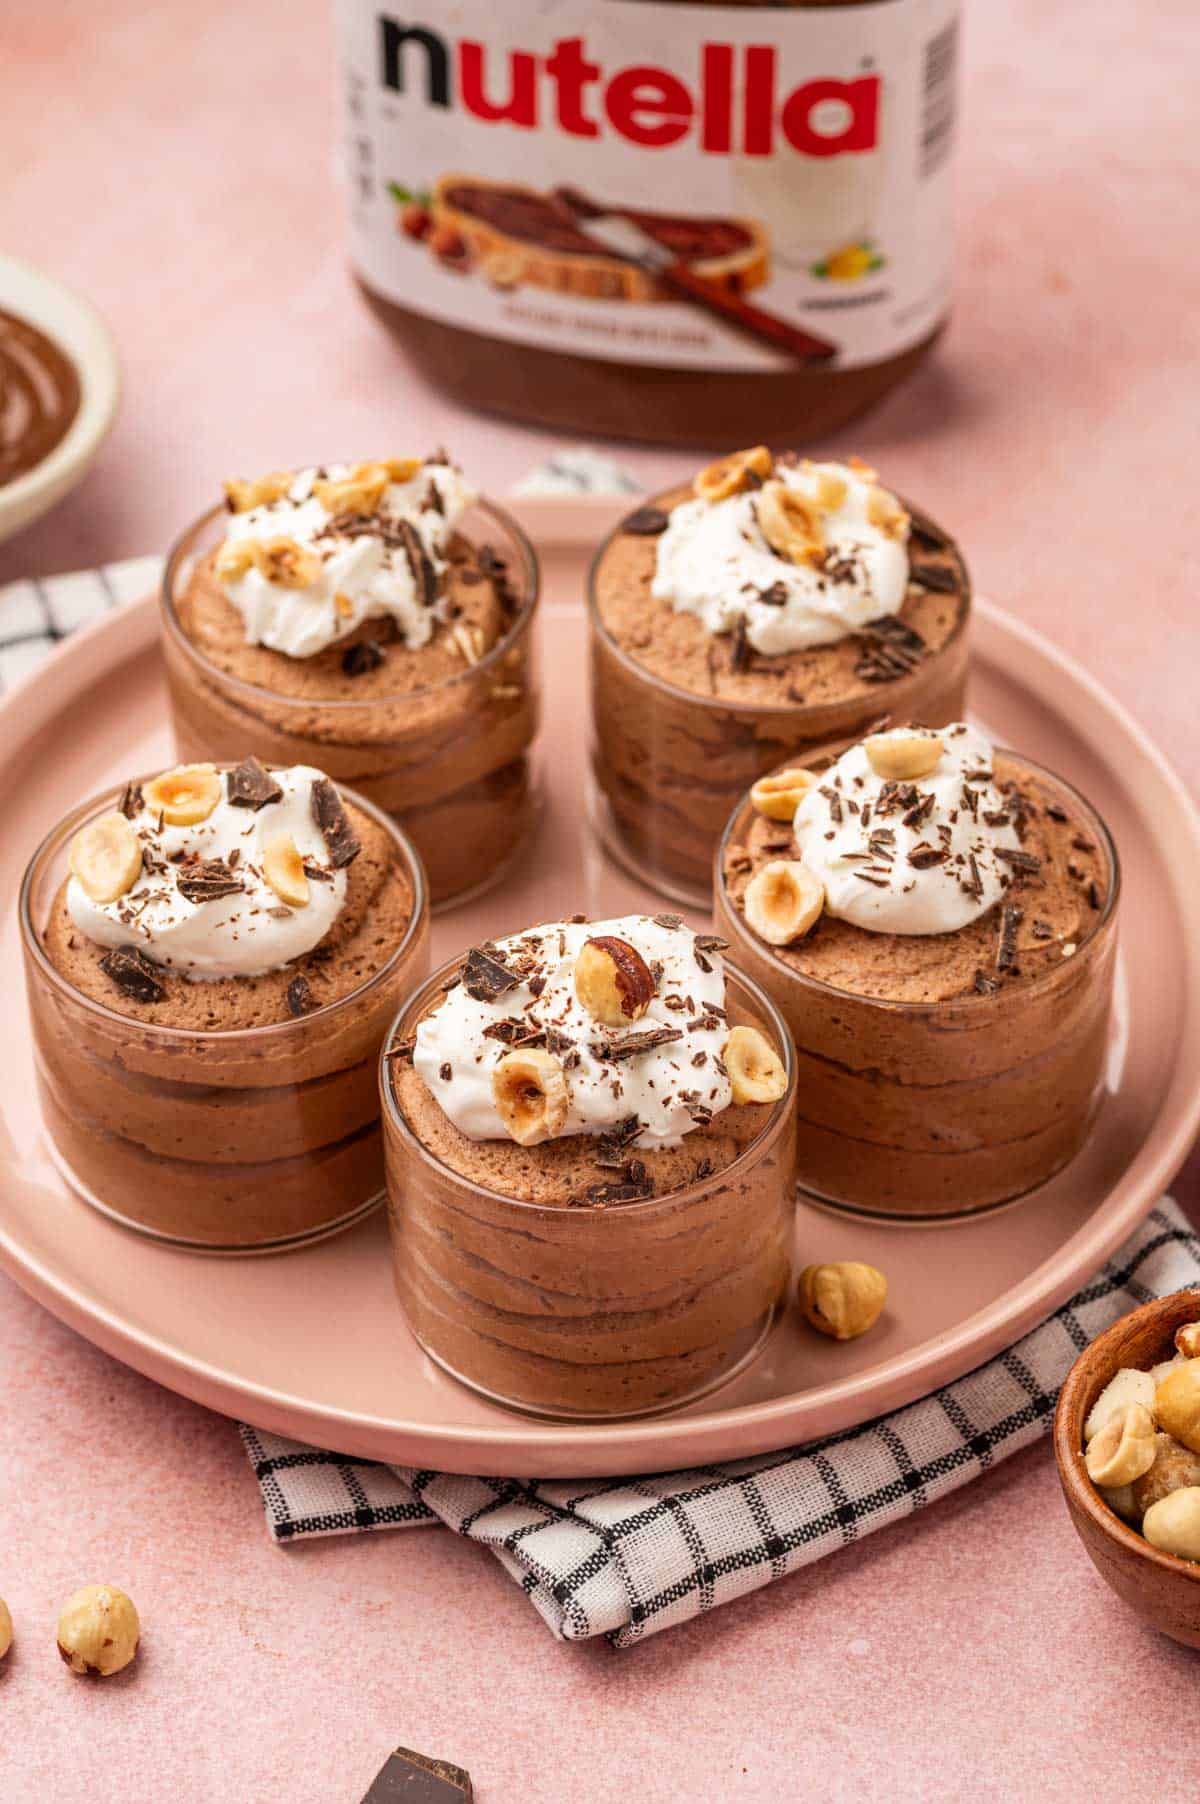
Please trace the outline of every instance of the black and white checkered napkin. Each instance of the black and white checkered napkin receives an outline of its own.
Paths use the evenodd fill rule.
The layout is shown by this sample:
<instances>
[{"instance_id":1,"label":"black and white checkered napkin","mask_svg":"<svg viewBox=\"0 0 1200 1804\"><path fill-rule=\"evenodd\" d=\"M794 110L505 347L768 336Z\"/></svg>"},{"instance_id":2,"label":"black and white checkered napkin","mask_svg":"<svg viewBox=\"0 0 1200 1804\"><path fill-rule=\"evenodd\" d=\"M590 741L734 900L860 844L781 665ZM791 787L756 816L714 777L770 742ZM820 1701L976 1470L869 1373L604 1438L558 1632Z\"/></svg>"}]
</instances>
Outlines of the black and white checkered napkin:
<instances>
[{"instance_id":1,"label":"black and white checkered napkin","mask_svg":"<svg viewBox=\"0 0 1200 1804\"><path fill-rule=\"evenodd\" d=\"M1080 1350L1118 1316L1152 1298L1200 1281L1200 1243L1173 1202L1165 1199L1098 1275L1052 1316L997 1358L912 1406L819 1444L724 1464L634 1479L551 1481L459 1476L353 1461L244 1426L241 1432L262 1491L270 1532L278 1541L439 1523L488 1547L559 1638L573 1641L604 1634L620 1648L750 1592L933 1503L1047 1432L1059 1386Z\"/></svg>"},{"instance_id":2,"label":"black and white checkered napkin","mask_svg":"<svg viewBox=\"0 0 1200 1804\"><path fill-rule=\"evenodd\" d=\"M102 567L39 579L25 579L0 586L0 694L34 669L53 647L71 632L123 604L155 592L161 575L162 559L150 555Z\"/></svg>"}]
</instances>

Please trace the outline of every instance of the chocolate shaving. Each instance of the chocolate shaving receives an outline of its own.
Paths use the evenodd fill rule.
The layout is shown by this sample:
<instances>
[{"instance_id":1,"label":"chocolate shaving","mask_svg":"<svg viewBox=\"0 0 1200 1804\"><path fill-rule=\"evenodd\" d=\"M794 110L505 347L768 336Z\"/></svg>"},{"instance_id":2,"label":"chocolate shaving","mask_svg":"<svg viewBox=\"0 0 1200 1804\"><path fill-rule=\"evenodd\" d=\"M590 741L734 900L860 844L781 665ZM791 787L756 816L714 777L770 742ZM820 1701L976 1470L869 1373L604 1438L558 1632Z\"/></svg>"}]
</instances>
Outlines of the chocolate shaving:
<instances>
[{"instance_id":1,"label":"chocolate shaving","mask_svg":"<svg viewBox=\"0 0 1200 1804\"><path fill-rule=\"evenodd\" d=\"M415 1051L416 1040L414 1035L403 1039L386 1049L384 1056L389 1061L411 1064Z\"/></svg>"},{"instance_id":2,"label":"chocolate shaving","mask_svg":"<svg viewBox=\"0 0 1200 1804\"><path fill-rule=\"evenodd\" d=\"M1047 804L1045 812L1049 818L1059 823L1067 823L1069 819L1068 813L1061 807L1056 804Z\"/></svg>"},{"instance_id":3,"label":"chocolate shaving","mask_svg":"<svg viewBox=\"0 0 1200 1804\"><path fill-rule=\"evenodd\" d=\"M324 836L330 863L336 871L347 867L359 854L361 848L336 788L328 778L322 777L313 784L311 805L313 819Z\"/></svg>"},{"instance_id":4,"label":"chocolate shaving","mask_svg":"<svg viewBox=\"0 0 1200 1804\"><path fill-rule=\"evenodd\" d=\"M342 656L341 667L344 674L351 677L361 676L379 667L385 660L386 654L382 646L375 639L365 639L347 647Z\"/></svg>"},{"instance_id":5,"label":"chocolate shaving","mask_svg":"<svg viewBox=\"0 0 1200 1804\"><path fill-rule=\"evenodd\" d=\"M854 672L863 682L872 683L890 681L911 671L925 655L927 647L920 633L894 615L885 615L859 629L859 638L865 642L863 652Z\"/></svg>"},{"instance_id":6,"label":"chocolate shaving","mask_svg":"<svg viewBox=\"0 0 1200 1804\"><path fill-rule=\"evenodd\" d=\"M283 789L276 780L253 755L227 773L226 782L227 798L231 806L249 808L256 811L267 805L279 802L283 796Z\"/></svg>"},{"instance_id":7,"label":"chocolate shaving","mask_svg":"<svg viewBox=\"0 0 1200 1804\"><path fill-rule=\"evenodd\" d=\"M519 1019L505 1018L485 1025L482 1031L484 1037L494 1039L512 1049L548 1045L548 1030L528 1025Z\"/></svg>"},{"instance_id":8,"label":"chocolate shaving","mask_svg":"<svg viewBox=\"0 0 1200 1804\"><path fill-rule=\"evenodd\" d=\"M745 617L738 614L732 631L729 665L730 672L741 673L748 669L751 661L751 649L748 638Z\"/></svg>"},{"instance_id":9,"label":"chocolate shaving","mask_svg":"<svg viewBox=\"0 0 1200 1804\"><path fill-rule=\"evenodd\" d=\"M786 606L789 599L789 593L785 584L780 581L776 581L767 587L757 591L757 598L762 604L774 607L781 607Z\"/></svg>"},{"instance_id":10,"label":"chocolate shaving","mask_svg":"<svg viewBox=\"0 0 1200 1804\"><path fill-rule=\"evenodd\" d=\"M312 880L330 884L333 880L333 872L312 860L306 859L302 861L302 868L306 876Z\"/></svg>"},{"instance_id":11,"label":"chocolate shaving","mask_svg":"<svg viewBox=\"0 0 1200 1804\"><path fill-rule=\"evenodd\" d=\"M626 1151L641 1131L641 1124L637 1114L630 1114L606 1132L596 1137L595 1145L594 1162L602 1168L624 1169Z\"/></svg>"},{"instance_id":12,"label":"chocolate shaving","mask_svg":"<svg viewBox=\"0 0 1200 1804\"><path fill-rule=\"evenodd\" d=\"M680 915L668 913L660 913L651 917L653 922L667 930L677 930L683 926L683 920Z\"/></svg>"},{"instance_id":13,"label":"chocolate shaving","mask_svg":"<svg viewBox=\"0 0 1200 1804\"><path fill-rule=\"evenodd\" d=\"M1102 900L1098 884L1093 880L1088 883L1086 894L1089 905L1092 909L1097 911L1101 908Z\"/></svg>"},{"instance_id":14,"label":"chocolate shaving","mask_svg":"<svg viewBox=\"0 0 1200 1804\"><path fill-rule=\"evenodd\" d=\"M434 567L414 526L408 520L400 520L396 527L414 582L418 600L422 606L431 607L437 597L437 579Z\"/></svg>"},{"instance_id":15,"label":"chocolate shaving","mask_svg":"<svg viewBox=\"0 0 1200 1804\"><path fill-rule=\"evenodd\" d=\"M998 993L1000 985L981 969L977 969L974 975L973 986L975 991L980 994L988 995Z\"/></svg>"},{"instance_id":16,"label":"chocolate shaving","mask_svg":"<svg viewBox=\"0 0 1200 1804\"><path fill-rule=\"evenodd\" d=\"M131 782L125 785L118 803L118 811L128 820L134 819L144 806L143 790L139 784Z\"/></svg>"},{"instance_id":17,"label":"chocolate shaving","mask_svg":"<svg viewBox=\"0 0 1200 1804\"><path fill-rule=\"evenodd\" d=\"M1001 926L996 958L996 970L1006 974L1016 974L1018 970L1016 951L1017 933L1025 911L1017 905L1006 905L1001 912Z\"/></svg>"},{"instance_id":18,"label":"chocolate shaving","mask_svg":"<svg viewBox=\"0 0 1200 1804\"><path fill-rule=\"evenodd\" d=\"M961 886L966 893L977 900L983 896L983 883L975 855L971 853L968 857L970 874L969 878L960 879Z\"/></svg>"},{"instance_id":19,"label":"chocolate shaving","mask_svg":"<svg viewBox=\"0 0 1200 1804\"><path fill-rule=\"evenodd\" d=\"M591 1049L593 1055L600 1059L615 1062L626 1060L665 1044L676 1042L683 1038L682 1029L659 1027L628 1035L618 1041L608 1040L592 1042Z\"/></svg>"},{"instance_id":20,"label":"chocolate shaving","mask_svg":"<svg viewBox=\"0 0 1200 1804\"><path fill-rule=\"evenodd\" d=\"M957 576L953 570L944 565L920 562L910 563L910 579L928 590L940 593L956 593L959 586Z\"/></svg>"},{"instance_id":21,"label":"chocolate shaving","mask_svg":"<svg viewBox=\"0 0 1200 1804\"><path fill-rule=\"evenodd\" d=\"M910 535L927 549L933 551L942 551L948 548L948 541L931 523L921 517L913 515L910 524Z\"/></svg>"},{"instance_id":22,"label":"chocolate shaving","mask_svg":"<svg viewBox=\"0 0 1200 1804\"><path fill-rule=\"evenodd\" d=\"M520 975L510 969L498 958L483 948L472 948L468 953L462 972L462 983L467 994L477 1001L492 1002L521 983Z\"/></svg>"},{"instance_id":23,"label":"chocolate shaving","mask_svg":"<svg viewBox=\"0 0 1200 1804\"><path fill-rule=\"evenodd\" d=\"M200 904L244 891L244 885L223 860L213 859L196 863L179 869L176 878L177 891L189 902Z\"/></svg>"},{"instance_id":24,"label":"chocolate shaving","mask_svg":"<svg viewBox=\"0 0 1200 1804\"><path fill-rule=\"evenodd\" d=\"M1031 929L1032 937L1036 940L1044 942L1054 939L1053 929L1049 923L1041 919L1034 919Z\"/></svg>"},{"instance_id":25,"label":"chocolate shaving","mask_svg":"<svg viewBox=\"0 0 1200 1804\"><path fill-rule=\"evenodd\" d=\"M637 508L621 521L621 531L637 536L656 536L664 531L669 523L669 515L664 509L648 505Z\"/></svg>"},{"instance_id":26,"label":"chocolate shaving","mask_svg":"<svg viewBox=\"0 0 1200 1804\"><path fill-rule=\"evenodd\" d=\"M836 790L830 786L824 785L819 787L819 794L828 801L830 818L836 823L840 824L844 817L842 799Z\"/></svg>"},{"instance_id":27,"label":"chocolate shaving","mask_svg":"<svg viewBox=\"0 0 1200 1804\"><path fill-rule=\"evenodd\" d=\"M639 1179L626 1177L623 1181L598 1183L587 1187L584 1193L586 1202L592 1206L602 1207L608 1204L639 1200L654 1196L654 1183L647 1175Z\"/></svg>"},{"instance_id":28,"label":"chocolate shaving","mask_svg":"<svg viewBox=\"0 0 1200 1804\"><path fill-rule=\"evenodd\" d=\"M296 1018L305 1014L315 1005L310 985L303 975L298 974L288 985L286 993L287 1006L291 1014Z\"/></svg>"},{"instance_id":29,"label":"chocolate shaving","mask_svg":"<svg viewBox=\"0 0 1200 1804\"><path fill-rule=\"evenodd\" d=\"M935 848L927 842L921 842L908 852L908 863L917 869L925 869L944 862L946 857L945 848Z\"/></svg>"},{"instance_id":30,"label":"chocolate shaving","mask_svg":"<svg viewBox=\"0 0 1200 1804\"><path fill-rule=\"evenodd\" d=\"M165 996L166 990L159 976L159 968L138 949L131 947L111 949L99 962L100 968L119 990L134 1000L146 1003L159 1001Z\"/></svg>"},{"instance_id":31,"label":"chocolate shaving","mask_svg":"<svg viewBox=\"0 0 1200 1804\"><path fill-rule=\"evenodd\" d=\"M995 856L998 861L1005 863L1018 872L1029 875L1035 875L1041 871L1041 859L1034 854L1022 850L1000 847L995 849Z\"/></svg>"}]
</instances>

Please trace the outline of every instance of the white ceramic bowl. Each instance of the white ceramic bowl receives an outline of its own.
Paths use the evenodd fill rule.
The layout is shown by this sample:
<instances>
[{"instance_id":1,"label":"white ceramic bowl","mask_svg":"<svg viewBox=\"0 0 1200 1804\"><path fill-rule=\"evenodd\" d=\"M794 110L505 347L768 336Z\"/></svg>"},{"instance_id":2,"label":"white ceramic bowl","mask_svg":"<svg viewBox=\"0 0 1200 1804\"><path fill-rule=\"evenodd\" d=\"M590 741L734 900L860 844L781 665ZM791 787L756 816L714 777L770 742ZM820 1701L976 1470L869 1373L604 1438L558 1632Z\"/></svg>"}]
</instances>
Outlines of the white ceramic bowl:
<instances>
[{"instance_id":1,"label":"white ceramic bowl","mask_svg":"<svg viewBox=\"0 0 1200 1804\"><path fill-rule=\"evenodd\" d=\"M92 461L111 426L119 397L120 377L117 353L108 329L89 304L36 269L14 259L0 256L0 307L26 319L59 344L75 361L82 385L79 411L61 442L32 469L0 487L0 540L6 539L44 513L77 484Z\"/></svg>"}]
</instances>

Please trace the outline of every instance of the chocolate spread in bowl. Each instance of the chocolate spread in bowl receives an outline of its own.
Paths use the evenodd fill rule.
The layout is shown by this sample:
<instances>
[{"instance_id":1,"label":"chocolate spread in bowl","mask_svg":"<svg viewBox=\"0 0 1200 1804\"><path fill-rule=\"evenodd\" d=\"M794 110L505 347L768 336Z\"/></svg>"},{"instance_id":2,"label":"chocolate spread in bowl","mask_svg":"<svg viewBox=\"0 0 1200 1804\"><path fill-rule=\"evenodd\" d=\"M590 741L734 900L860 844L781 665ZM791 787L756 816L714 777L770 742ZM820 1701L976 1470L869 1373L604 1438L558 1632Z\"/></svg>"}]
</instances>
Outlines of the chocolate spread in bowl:
<instances>
[{"instance_id":1,"label":"chocolate spread in bowl","mask_svg":"<svg viewBox=\"0 0 1200 1804\"><path fill-rule=\"evenodd\" d=\"M82 388L75 364L58 344L25 319L0 308L0 487L38 466L63 439L79 412Z\"/></svg>"}]
</instances>

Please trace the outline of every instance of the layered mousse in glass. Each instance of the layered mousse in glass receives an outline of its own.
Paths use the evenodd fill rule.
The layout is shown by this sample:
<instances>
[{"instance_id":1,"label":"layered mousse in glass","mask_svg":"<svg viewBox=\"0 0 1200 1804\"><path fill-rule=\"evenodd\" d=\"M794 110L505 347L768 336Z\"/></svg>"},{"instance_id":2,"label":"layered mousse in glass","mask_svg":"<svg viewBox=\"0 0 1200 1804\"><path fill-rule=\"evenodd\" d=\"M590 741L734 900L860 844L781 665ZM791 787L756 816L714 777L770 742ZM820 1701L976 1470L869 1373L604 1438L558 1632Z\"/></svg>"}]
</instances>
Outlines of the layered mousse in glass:
<instances>
[{"instance_id":1,"label":"layered mousse in glass","mask_svg":"<svg viewBox=\"0 0 1200 1804\"><path fill-rule=\"evenodd\" d=\"M685 901L708 901L715 847L731 810L752 782L790 756L807 760L846 744L883 719L947 722L961 714L966 677L970 583L959 549L942 529L891 494L862 462L813 463L756 447L711 464L689 487L672 490L631 514L601 547L590 583L594 795L602 837L617 859L662 892Z\"/></svg>"},{"instance_id":2,"label":"layered mousse in glass","mask_svg":"<svg viewBox=\"0 0 1200 1804\"><path fill-rule=\"evenodd\" d=\"M539 800L531 759L539 702L532 635L538 584L535 555L514 521L477 496L456 466L442 455L279 472L226 485L226 501L186 531L168 559L163 592L164 646L178 754L185 759L238 758L250 750L269 763L313 762L399 818L424 860L434 904L459 899L496 881L534 826Z\"/></svg>"},{"instance_id":3,"label":"layered mousse in glass","mask_svg":"<svg viewBox=\"0 0 1200 1804\"><path fill-rule=\"evenodd\" d=\"M442 969L405 1006L383 1064L389 1206L400 1300L418 1341L445 1369L495 1400L551 1415L608 1417L650 1413L702 1393L738 1370L759 1348L785 1296L790 1269L795 1112L792 1052L781 1016L757 987L723 964L721 941L688 930L677 915L638 916L588 924L581 916L482 945Z\"/></svg>"},{"instance_id":4,"label":"layered mousse in glass","mask_svg":"<svg viewBox=\"0 0 1200 1804\"><path fill-rule=\"evenodd\" d=\"M377 1082L378 1051L401 999L428 969L428 910L420 861L392 820L311 767L267 768L252 758L235 767L181 766L87 803L58 825L34 856L22 887L21 921L42 1115L57 1162L82 1196L130 1225L169 1240L216 1250L246 1250L293 1244L354 1220L380 1196L384 1179Z\"/></svg>"},{"instance_id":5,"label":"layered mousse in glass","mask_svg":"<svg viewBox=\"0 0 1200 1804\"><path fill-rule=\"evenodd\" d=\"M1067 783L1014 752L996 750L976 728L957 722L944 729L900 728L867 737L822 770L792 767L761 781L730 821L718 858L716 914L740 964L775 998L796 1037L799 1075L798 1173L802 1187L832 1202L881 1215L917 1218L972 1213L1024 1194L1048 1179L1078 1153L1103 1091L1116 949L1118 866L1112 842L1096 812Z\"/></svg>"}]
</instances>

